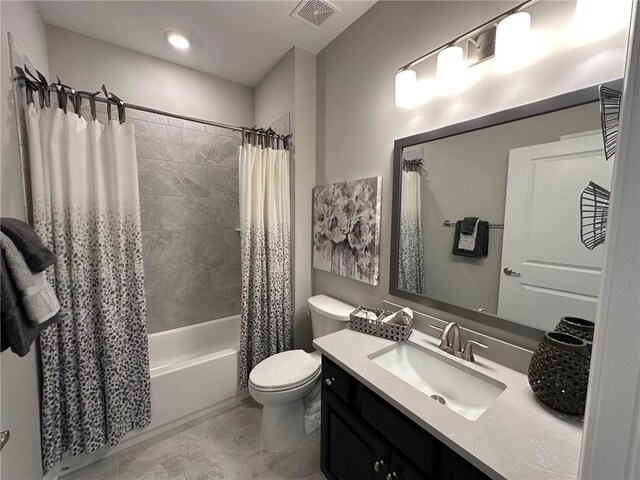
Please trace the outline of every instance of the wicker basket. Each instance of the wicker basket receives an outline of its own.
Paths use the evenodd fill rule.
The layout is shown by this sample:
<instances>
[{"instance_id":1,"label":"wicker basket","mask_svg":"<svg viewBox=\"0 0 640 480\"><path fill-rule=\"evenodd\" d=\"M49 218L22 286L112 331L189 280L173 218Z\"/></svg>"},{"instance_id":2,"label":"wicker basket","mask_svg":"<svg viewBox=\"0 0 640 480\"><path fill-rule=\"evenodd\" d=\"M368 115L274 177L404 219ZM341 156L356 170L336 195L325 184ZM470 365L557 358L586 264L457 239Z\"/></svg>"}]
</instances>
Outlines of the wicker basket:
<instances>
[{"instance_id":1,"label":"wicker basket","mask_svg":"<svg viewBox=\"0 0 640 480\"><path fill-rule=\"evenodd\" d=\"M586 401L590 361L590 344L575 336L558 332L547 332L534 352L529 366L528 375L529 383L537 398L547 405L561 412L576 415L584 413Z\"/></svg>"},{"instance_id":2,"label":"wicker basket","mask_svg":"<svg viewBox=\"0 0 640 480\"><path fill-rule=\"evenodd\" d=\"M364 307L360 306L350 314L350 324L349 329L371 335L395 341L407 341L412 332L412 324L411 319L408 326L386 323L379 321L394 312L377 309L370 307ZM362 315L364 311L369 311L376 314L377 320L368 319Z\"/></svg>"}]
</instances>

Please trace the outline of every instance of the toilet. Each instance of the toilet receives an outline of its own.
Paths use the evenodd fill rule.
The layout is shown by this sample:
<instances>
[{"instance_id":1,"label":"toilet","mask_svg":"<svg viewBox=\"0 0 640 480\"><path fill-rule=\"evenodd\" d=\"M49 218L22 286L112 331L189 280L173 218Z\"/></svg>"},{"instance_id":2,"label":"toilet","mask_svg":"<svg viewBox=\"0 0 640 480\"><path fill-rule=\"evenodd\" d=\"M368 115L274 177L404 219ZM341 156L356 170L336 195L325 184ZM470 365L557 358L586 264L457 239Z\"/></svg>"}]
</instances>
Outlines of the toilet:
<instances>
[{"instance_id":1,"label":"toilet","mask_svg":"<svg viewBox=\"0 0 640 480\"><path fill-rule=\"evenodd\" d=\"M308 353L299 349L279 353L260 362L251 372L249 378L249 391L254 400L263 406L261 430L261 440L264 450L283 451L298 445L306 438L304 397L319 388L321 368L321 356L319 352ZM307 299L311 313L312 331L314 339L348 327L349 315L356 307L325 295L317 295Z\"/></svg>"}]
</instances>

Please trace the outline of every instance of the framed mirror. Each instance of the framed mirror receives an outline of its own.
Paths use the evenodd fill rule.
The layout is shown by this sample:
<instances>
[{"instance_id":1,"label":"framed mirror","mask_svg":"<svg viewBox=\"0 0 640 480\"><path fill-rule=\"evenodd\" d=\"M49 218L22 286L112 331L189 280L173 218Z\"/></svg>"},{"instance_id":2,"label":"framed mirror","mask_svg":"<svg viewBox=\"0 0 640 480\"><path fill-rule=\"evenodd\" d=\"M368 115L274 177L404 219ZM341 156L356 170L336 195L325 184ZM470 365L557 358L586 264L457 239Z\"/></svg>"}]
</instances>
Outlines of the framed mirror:
<instances>
[{"instance_id":1,"label":"framed mirror","mask_svg":"<svg viewBox=\"0 0 640 480\"><path fill-rule=\"evenodd\" d=\"M602 245L589 250L581 241L580 195L591 180L606 189L610 189L614 159L605 161L597 86L530 104L395 141L390 294L476 321L494 323L499 319L515 322L532 331L552 329L563 315L594 320L604 251ZM621 81L608 85L620 89Z\"/></svg>"}]
</instances>

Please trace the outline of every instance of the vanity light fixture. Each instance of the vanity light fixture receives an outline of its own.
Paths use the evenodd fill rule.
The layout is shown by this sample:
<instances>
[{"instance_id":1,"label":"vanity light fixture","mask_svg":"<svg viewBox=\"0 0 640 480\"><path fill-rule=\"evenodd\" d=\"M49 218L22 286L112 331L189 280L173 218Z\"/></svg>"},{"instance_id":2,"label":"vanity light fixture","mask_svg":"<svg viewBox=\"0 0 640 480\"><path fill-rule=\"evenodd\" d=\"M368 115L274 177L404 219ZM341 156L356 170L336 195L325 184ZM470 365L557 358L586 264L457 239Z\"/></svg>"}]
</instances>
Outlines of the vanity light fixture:
<instances>
[{"instance_id":1,"label":"vanity light fixture","mask_svg":"<svg viewBox=\"0 0 640 480\"><path fill-rule=\"evenodd\" d=\"M167 41L174 47L178 49L184 50L189 48L190 44L189 40L183 35L179 33L170 31L165 34Z\"/></svg>"},{"instance_id":2,"label":"vanity light fixture","mask_svg":"<svg viewBox=\"0 0 640 480\"><path fill-rule=\"evenodd\" d=\"M398 108L410 108L416 105L417 89L417 76L415 71L410 69L406 69L398 72L395 78L395 103Z\"/></svg>"},{"instance_id":3,"label":"vanity light fixture","mask_svg":"<svg viewBox=\"0 0 640 480\"><path fill-rule=\"evenodd\" d=\"M449 46L441 51L437 56L436 81L439 89L447 93L453 93L461 90L463 86L466 67L464 57L464 52L462 48L458 46Z\"/></svg>"},{"instance_id":4,"label":"vanity light fixture","mask_svg":"<svg viewBox=\"0 0 640 480\"><path fill-rule=\"evenodd\" d=\"M396 105L405 109L421 103L417 100L411 100L409 96L420 94L419 84L414 67L431 57L437 56L436 82L439 89L447 93L463 90L467 83L466 68L492 58L494 54L513 66L516 59L521 67L521 57L528 57L527 52L522 49L529 47L530 27L530 15L523 11L540 0L527 0L511 9L410 62L400 68L396 78ZM464 50L459 44L467 45L466 59Z\"/></svg>"},{"instance_id":5,"label":"vanity light fixture","mask_svg":"<svg viewBox=\"0 0 640 480\"><path fill-rule=\"evenodd\" d=\"M506 70L511 71L520 68L526 64L530 57L530 43L531 17L529 13L521 11L506 17L498 23L496 34L495 57L501 70Z\"/></svg>"},{"instance_id":6,"label":"vanity light fixture","mask_svg":"<svg viewBox=\"0 0 640 480\"><path fill-rule=\"evenodd\" d=\"M617 32L629 24L629 15L632 2L629 0L577 0L576 8L574 18L569 30L574 43L581 44L585 44L605 38Z\"/></svg>"}]
</instances>

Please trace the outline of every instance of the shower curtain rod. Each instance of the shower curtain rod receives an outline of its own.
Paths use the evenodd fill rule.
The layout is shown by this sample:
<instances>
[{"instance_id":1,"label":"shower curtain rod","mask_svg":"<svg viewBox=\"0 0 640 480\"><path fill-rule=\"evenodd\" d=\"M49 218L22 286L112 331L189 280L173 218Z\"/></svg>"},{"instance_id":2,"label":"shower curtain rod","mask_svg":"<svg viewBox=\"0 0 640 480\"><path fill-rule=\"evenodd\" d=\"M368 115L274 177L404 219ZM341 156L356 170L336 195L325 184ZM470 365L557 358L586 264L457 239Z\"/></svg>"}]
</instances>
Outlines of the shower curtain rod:
<instances>
[{"instance_id":1,"label":"shower curtain rod","mask_svg":"<svg viewBox=\"0 0 640 480\"><path fill-rule=\"evenodd\" d=\"M255 131L259 134L268 132L266 130L246 127L242 127L220 123L183 115L143 106L129 103L121 101L125 109L130 109L148 113L156 114L178 119L202 124L221 128L240 132ZM99 103L117 106L117 102L112 100L98 97L89 93L75 91L73 95L78 94L82 97L88 99L92 97ZM51 92L58 92L56 85L47 85L46 89ZM277 138L287 140L290 135L284 135L273 133L272 135ZM21 78L14 79L21 87L25 87L25 81Z\"/></svg>"}]
</instances>

